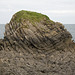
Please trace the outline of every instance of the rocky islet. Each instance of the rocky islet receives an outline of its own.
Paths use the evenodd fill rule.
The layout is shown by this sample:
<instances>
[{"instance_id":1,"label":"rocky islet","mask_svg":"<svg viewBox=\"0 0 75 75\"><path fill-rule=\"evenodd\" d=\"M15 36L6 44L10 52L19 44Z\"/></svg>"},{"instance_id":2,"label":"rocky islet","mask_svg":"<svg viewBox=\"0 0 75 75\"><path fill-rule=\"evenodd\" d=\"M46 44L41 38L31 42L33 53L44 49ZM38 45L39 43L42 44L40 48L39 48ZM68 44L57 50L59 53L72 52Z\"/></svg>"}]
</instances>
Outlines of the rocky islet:
<instances>
[{"instance_id":1,"label":"rocky islet","mask_svg":"<svg viewBox=\"0 0 75 75\"><path fill-rule=\"evenodd\" d=\"M9 23L5 25L5 28L4 39L0 39L0 75L75 75L75 44L72 40L72 36L71 35L64 27L61 23L57 22L55 22L49 19L49 17L40 13L33 12L29 11L22 10L14 14L12 18Z\"/></svg>"}]
</instances>

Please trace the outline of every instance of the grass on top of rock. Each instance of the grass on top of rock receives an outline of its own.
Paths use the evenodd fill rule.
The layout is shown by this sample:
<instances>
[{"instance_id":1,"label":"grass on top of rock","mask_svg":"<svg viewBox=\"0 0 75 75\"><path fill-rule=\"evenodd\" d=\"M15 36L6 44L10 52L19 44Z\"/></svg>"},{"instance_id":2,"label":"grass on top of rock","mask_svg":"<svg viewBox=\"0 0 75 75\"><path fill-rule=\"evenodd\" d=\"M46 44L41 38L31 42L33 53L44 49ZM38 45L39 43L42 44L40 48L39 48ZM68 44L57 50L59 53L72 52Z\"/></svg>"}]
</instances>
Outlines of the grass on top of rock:
<instances>
[{"instance_id":1,"label":"grass on top of rock","mask_svg":"<svg viewBox=\"0 0 75 75\"><path fill-rule=\"evenodd\" d=\"M23 10L21 11L20 11L15 14L14 15L12 19L10 20L17 22L21 22L23 20L29 20L31 22L40 22L40 21L45 19L46 20L50 20L49 17L40 13L28 11Z\"/></svg>"}]
</instances>

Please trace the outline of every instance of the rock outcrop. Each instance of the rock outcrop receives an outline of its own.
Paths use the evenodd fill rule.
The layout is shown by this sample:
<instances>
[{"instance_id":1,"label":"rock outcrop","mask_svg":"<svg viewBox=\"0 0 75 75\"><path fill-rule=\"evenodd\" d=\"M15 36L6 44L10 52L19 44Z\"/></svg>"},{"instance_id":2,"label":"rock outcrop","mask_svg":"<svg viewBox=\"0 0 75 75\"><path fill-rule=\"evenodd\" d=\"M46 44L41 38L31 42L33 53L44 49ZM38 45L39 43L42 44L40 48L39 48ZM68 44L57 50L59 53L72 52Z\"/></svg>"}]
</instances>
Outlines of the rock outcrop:
<instances>
[{"instance_id":1,"label":"rock outcrop","mask_svg":"<svg viewBox=\"0 0 75 75\"><path fill-rule=\"evenodd\" d=\"M6 23L5 30L4 39L1 39L0 42L0 75L75 75L75 44L72 40L72 36L71 35L64 27L61 23L57 22L55 22L51 20L45 15L39 13L27 11L22 10L13 15L12 19L11 20L7 25Z\"/></svg>"}]
</instances>

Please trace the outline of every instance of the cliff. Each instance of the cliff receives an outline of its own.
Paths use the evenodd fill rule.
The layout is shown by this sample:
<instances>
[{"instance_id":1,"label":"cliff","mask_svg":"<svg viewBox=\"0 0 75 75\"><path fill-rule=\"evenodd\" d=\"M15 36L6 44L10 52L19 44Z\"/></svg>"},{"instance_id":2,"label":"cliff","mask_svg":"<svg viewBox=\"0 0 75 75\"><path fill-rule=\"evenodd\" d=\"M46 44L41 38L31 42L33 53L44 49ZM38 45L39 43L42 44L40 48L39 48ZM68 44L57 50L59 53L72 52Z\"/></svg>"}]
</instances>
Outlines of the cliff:
<instances>
[{"instance_id":1,"label":"cliff","mask_svg":"<svg viewBox=\"0 0 75 75\"><path fill-rule=\"evenodd\" d=\"M23 10L14 14L11 20L8 24L5 25L5 28L4 39L1 39L0 42L0 75L75 75L75 44L72 40L72 36L71 35L64 27L61 23L57 22L55 22L49 19L49 17L40 13L33 12L29 11L25 11Z\"/></svg>"}]
</instances>

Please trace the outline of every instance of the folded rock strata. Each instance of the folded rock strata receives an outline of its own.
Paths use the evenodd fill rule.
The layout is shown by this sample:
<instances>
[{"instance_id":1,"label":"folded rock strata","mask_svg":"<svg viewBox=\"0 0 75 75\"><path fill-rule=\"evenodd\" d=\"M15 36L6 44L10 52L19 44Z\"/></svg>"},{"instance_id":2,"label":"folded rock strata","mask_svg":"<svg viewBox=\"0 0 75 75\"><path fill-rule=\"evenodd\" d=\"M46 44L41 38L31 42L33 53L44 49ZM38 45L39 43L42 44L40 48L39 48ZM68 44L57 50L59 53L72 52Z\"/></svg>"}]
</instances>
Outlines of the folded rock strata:
<instances>
[{"instance_id":1,"label":"folded rock strata","mask_svg":"<svg viewBox=\"0 0 75 75\"><path fill-rule=\"evenodd\" d=\"M61 23L57 22L55 22L51 20L45 15L38 13L29 11L25 11L23 10L14 14L11 20L8 24L5 25L5 28L4 39L0 39L0 75L75 75L75 44L72 40L72 36L71 35L64 27Z\"/></svg>"}]
</instances>

